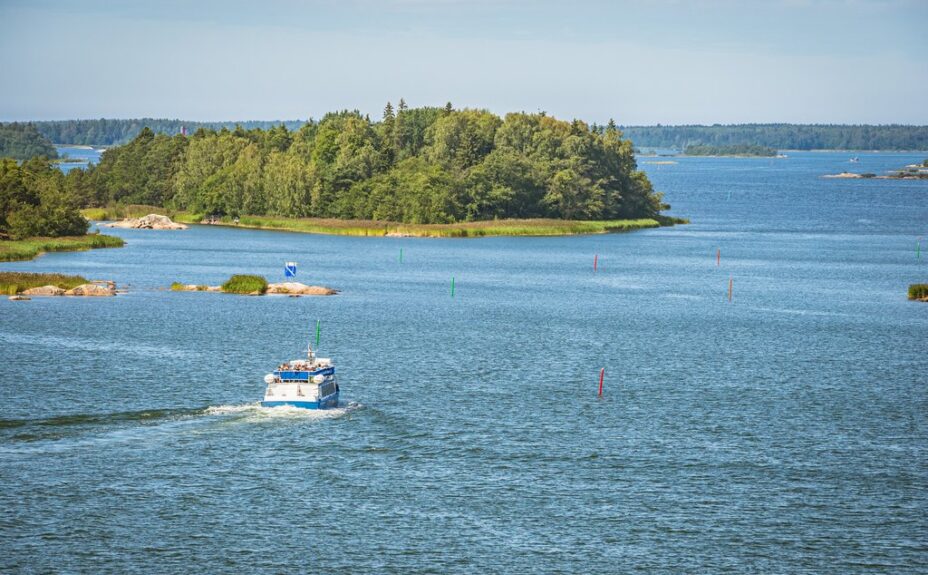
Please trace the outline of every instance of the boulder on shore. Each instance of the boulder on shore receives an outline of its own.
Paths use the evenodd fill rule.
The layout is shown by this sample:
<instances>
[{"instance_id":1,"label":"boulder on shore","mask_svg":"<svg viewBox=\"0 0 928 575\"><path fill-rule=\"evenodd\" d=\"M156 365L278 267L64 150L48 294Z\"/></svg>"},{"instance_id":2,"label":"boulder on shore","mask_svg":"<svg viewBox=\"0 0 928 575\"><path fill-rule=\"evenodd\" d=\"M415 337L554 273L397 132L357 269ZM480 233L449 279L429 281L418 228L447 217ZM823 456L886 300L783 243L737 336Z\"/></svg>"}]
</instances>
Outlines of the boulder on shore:
<instances>
[{"instance_id":1,"label":"boulder on shore","mask_svg":"<svg viewBox=\"0 0 928 575\"><path fill-rule=\"evenodd\" d=\"M115 288L108 285L91 284L83 284L64 292L64 295L69 296L115 296L116 292Z\"/></svg>"},{"instance_id":2,"label":"boulder on shore","mask_svg":"<svg viewBox=\"0 0 928 575\"><path fill-rule=\"evenodd\" d=\"M23 291L21 295L30 296L59 296L65 294L65 290L54 285L47 285L39 287L30 288Z\"/></svg>"},{"instance_id":3,"label":"boulder on shore","mask_svg":"<svg viewBox=\"0 0 928 575\"><path fill-rule=\"evenodd\" d=\"M14 295L8 297L9 302L10 301L27 301L31 299L32 298L22 295Z\"/></svg>"},{"instance_id":4,"label":"boulder on shore","mask_svg":"<svg viewBox=\"0 0 928 575\"><path fill-rule=\"evenodd\" d=\"M270 283L265 294L274 295L334 295L338 293L337 290L321 286L308 286L299 282L283 282L279 283Z\"/></svg>"},{"instance_id":5,"label":"boulder on shore","mask_svg":"<svg viewBox=\"0 0 928 575\"><path fill-rule=\"evenodd\" d=\"M119 228L143 229L164 230L183 230L189 228L186 225L174 222L166 216L157 214L150 214L141 218L127 218L121 221L107 224L102 224L106 227Z\"/></svg>"}]
</instances>

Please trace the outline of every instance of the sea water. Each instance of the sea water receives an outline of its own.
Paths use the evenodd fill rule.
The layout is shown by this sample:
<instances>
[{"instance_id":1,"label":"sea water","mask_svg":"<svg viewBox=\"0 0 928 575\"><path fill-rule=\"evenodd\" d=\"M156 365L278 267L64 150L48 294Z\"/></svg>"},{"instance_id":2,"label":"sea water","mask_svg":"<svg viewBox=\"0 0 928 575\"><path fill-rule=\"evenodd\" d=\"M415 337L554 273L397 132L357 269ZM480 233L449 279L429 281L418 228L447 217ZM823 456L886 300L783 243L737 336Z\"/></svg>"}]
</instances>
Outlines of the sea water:
<instances>
[{"instance_id":1,"label":"sea water","mask_svg":"<svg viewBox=\"0 0 928 575\"><path fill-rule=\"evenodd\" d=\"M105 230L126 238L125 248L45 255L31 262L0 264L1 269L70 273L115 281L129 292L114 298L44 298L0 304L0 572L128 573L245 572L484 573L755 572L776 573L917 573L928 565L928 355L928 304L906 301L907 284L928 281L928 238L917 259L916 238L928 236L928 182L822 179L848 167L878 173L924 159L925 154L789 153L786 159L679 158L671 165L641 164L687 225L624 234L574 237L457 239L357 238L193 226L186 231ZM320 355L337 361L343 406L328 412L260 408L264 375L282 361L299 357L321 319ZM218 284L234 273L256 273L281 281L285 261L298 261L298 280L342 290L333 297L250 297L165 290L173 282ZM597 398L599 369L605 368L604 395Z\"/></svg>"}]
</instances>

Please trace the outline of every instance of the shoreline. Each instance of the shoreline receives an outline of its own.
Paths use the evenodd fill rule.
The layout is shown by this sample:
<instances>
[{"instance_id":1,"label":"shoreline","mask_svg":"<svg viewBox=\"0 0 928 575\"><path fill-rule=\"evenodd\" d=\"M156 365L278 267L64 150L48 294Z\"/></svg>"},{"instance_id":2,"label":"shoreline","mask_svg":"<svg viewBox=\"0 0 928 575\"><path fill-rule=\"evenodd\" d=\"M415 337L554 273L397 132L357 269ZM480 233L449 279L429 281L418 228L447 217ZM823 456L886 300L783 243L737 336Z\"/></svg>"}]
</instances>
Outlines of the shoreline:
<instances>
[{"instance_id":1,"label":"shoreline","mask_svg":"<svg viewBox=\"0 0 928 575\"><path fill-rule=\"evenodd\" d=\"M689 223L687 219L669 216L628 220L588 220L523 219L489 220L448 224L406 224L397 222L366 220L342 220L331 218L291 218L267 216L241 216L237 221L227 216L209 223L202 214L169 210L154 206L130 205L113 208L88 208L80 211L85 217L97 223L116 221L126 217L136 217L141 214L162 214L171 218L174 222L197 225L212 225L236 228L332 235L392 237L468 238L498 236L555 236L617 233Z\"/></svg>"},{"instance_id":2,"label":"shoreline","mask_svg":"<svg viewBox=\"0 0 928 575\"><path fill-rule=\"evenodd\" d=\"M29 261L45 253L52 252L85 251L92 249L122 247L126 244L122 238L101 234L87 234L83 236L41 237L34 237L21 240L6 240L0 241L0 262Z\"/></svg>"},{"instance_id":3,"label":"shoreline","mask_svg":"<svg viewBox=\"0 0 928 575\"><path fill-rule=\"evenodd\" d=\"M225 227L331 235L386 237L453 238L472 238L501 236L512 237L522 236L535 237L620 233L672 225L689 222L680 218L661 217L661 221L650 218L632 220L558 220L548 219L496 220L447 224L409 224L360 220L343 220L308 218L278 218L266 216L242 216L237 223L226 218L213 223L204 223L201 218L188 214L176 213L174 221L198 225L212 225Z\"/></svg>"}]
</instances>

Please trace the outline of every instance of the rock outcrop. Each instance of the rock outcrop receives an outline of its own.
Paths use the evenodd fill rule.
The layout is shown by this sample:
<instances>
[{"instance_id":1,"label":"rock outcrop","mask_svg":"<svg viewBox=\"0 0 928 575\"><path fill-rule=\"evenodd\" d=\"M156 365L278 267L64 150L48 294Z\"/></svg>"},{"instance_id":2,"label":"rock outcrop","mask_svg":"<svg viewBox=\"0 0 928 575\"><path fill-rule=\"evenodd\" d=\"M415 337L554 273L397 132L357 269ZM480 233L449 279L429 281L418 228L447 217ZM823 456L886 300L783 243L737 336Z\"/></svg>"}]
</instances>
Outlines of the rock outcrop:
<instances>
[{"instance_id":1,"label":"rock outcrop","mask_svg":"<svg viewBox=\"0 0 928 575\"><path fill-rule=\"evenodd\" d=\"M94 297L99 296L115 296L116 292L115 288L108 285L102 285L91 283L87 284L82 284L64 292L64 296L90 296Z\"/></svg>"},{"instance_id":2,"label":"rock outcrop","mask_svg":"<svg viewBox=\"0 0 928 575\"><path fill-rule=\"evenodd\" d=\"M192 284L174 284L171 288L172 291L198 291L217 292L221 291L221 286L212 286Z\"/></svg>"},{"instance_id":3,"label":"rock outcrop","mask_svg":"<svg viewBox=\"0 0 928 575\"><path fill-rule=\"evenodd\" d=\"M14 295L8 297L9 302L10 301L27 301L31 299L32 298L22 295Z\"/></svg>"},{"instance_id":4,"label":"rock outcrop","mask_svg":"<svg viewBox=\"0 0 928 575\"><path fill-rule=\"evenodd\" d=\"M338 290L322 286L310 286L297 282L283 282L279 283L269 283L265 295L313 296L324 296L337 294ZM212 286L192 284L185 284L175 283L169 288L173 291L191 291L222 292L221 286ZM263 295L259 292L253 292L248 294L239 294L242 295Z\"/></svg>"},{"instance_id":5,"label":"rock outcrop","mask_svg":"<svg viewBox=\"0 0 928 575\"><path fill-rule=\"evenodd\" d=\"M23 291L21 295L30 296L55 296L64 295L66 290L53 285L47 285L45 286L31 288Z\"/></svg>"},{"instance_id":6,"label":"rock outcrop","mask_svg":"<svg viewBox=\"0 0 928 575\"><path fill-rule=\"evenodd\" d=\"M121 221L102 225L106 227L119 228L145 229L162 230L183 230L189 228L186 225L174 222L166 216L155 214L150 214L141 218L127 218Z\"/></svg>"},{"instance_id":7,"label":"rock outcrop","mask_svg":"<svg viewBox=\"0 0 928 575\"><path fill-rule=\"evenodd\" d=\"M272 295L306 295L310 296L323 295L334 295L338 293L337 290L321 286L310 286L297 282L283 282L279 283L272 283L268 284L267 294Z\"/></svg>"}]
</instances>

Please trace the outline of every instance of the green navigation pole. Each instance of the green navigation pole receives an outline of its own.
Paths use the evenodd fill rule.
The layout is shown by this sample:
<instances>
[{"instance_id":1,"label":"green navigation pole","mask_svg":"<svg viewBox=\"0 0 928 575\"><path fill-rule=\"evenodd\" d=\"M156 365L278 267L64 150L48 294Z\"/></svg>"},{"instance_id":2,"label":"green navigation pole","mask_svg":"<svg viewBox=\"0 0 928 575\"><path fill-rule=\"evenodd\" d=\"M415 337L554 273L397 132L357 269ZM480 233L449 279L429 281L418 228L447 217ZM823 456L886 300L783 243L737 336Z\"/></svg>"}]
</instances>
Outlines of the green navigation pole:
<instances>
[{"instance_id":1,"label":"green navigation pole","mask_svg":"<svg viewBox=\"0 0 928 575\"><path fill-rule=\"evenodd\" d=\"M321 320L317 320L316 325L316 331L315 344L316 348L318 348L320 339Z\"/></svg>"},{"instance_id":2,"label":"green navigation pole","mask_svg":"<svg viewBox=\"0 0 928 575\"><path fill-rule=\"evenodd\" d=\"M399 262L402 263L403 263L403 248L401 248L399 254Z\"/></svg>"},{"instance_id":3,"label":"green navigation pole","mask_svg":"<svg viewBox=\"0 0 928 575\"><path fill-rule=\"evenodd\" d=\"M454 297L455 291L455 280L454 276L452 276L451 281L451 289L450 293L452 298Z\"/></svg>"}]
</instances>

